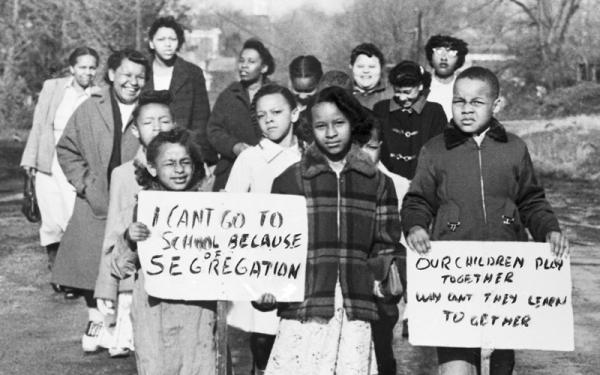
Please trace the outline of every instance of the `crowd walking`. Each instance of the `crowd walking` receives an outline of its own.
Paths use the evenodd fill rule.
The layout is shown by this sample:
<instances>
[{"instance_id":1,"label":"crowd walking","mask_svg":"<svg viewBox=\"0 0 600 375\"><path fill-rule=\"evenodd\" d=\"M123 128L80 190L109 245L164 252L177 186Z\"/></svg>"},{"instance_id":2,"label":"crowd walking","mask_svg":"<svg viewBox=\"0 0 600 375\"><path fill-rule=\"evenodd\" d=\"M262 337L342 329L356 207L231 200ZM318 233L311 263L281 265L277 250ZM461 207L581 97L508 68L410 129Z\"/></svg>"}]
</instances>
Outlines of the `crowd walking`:
<instances>
[{"instance_id":1,"label":"crowd walking","mask_svg":"<svg viewBox=\"0 0 600 375\"><path fill-rule=\"evenodd\" d=\"M480 66L464 67L468 49L467 42L448 35L433 35L424 47L429 67L407 60L386 64L385 55L374 43L360 43L349 52L349 69L324 71L316 53L298 56L287 64L289 76L285 83L271 80L277 64L266 45L254 37L244 42L237 59L238 79L224 89L210 108L203 69L178 55L185 40L183 28L173 17L159 17L148 30L148 55L132 49L115 50L107 59L103 84L94 81L101 58L91 47L77 47L68 58L70 76L47 80L40 93L21 165L34 180L41 213L40 244L46 248L53 289L67 298L82 297L88 310L87 323L82 322L82 351L91 354L106 348L111 357L135 355L139 375L175 375L218 374L219 349L217 332L217 301L188 301L157 298L146 293L137 245L150 237L150 229L136 217L138 193L143 190L297 195L306 198L308 230L305 291L302 302L282 303L266 290L256 301L227 301L226 324L250 333L247 348L252 357L252 374L390 375L398 373L392 345L395 325L412 317L408 305L402 318L397 305L406 303L406 252L429 253L432 241L528 241L526 229L535 241L549 243L552 254L559 258L569 253L569 244L547 200L524 141L504 128L495 116L499 109L501 86L494 72ZM512 375L515 364L514 350L437 347L437 361L440 375L479 375L482 356L491 358L489 374ZM387 280L397 273L401 284L390 289ZM235 365L228 363L228 373L236 373Z\"/></svg>"}]
</instances>

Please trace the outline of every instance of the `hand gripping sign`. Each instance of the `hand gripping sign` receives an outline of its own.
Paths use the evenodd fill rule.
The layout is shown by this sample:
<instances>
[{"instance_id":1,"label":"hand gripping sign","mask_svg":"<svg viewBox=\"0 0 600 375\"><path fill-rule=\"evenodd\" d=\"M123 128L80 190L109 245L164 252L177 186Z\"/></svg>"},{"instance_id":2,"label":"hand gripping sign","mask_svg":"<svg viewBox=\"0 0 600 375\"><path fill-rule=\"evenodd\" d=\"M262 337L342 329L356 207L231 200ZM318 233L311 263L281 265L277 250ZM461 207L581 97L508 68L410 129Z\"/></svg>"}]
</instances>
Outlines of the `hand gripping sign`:
<instances>
[{"instance_id":1,"label":"hand gripping sign","mask_svg":"<svg viewBox=\"0 0 600 375\"><path fill-rule=\"evenodd\" d=\"M548 243L517 242L433 241L431 251L424 257L410 250L407 257L409 322L410 342L414 345L458 347L476 347L500 349L528 349L574 351L574 343L570 264L568 258L554 259Z\"/></svg>"},{"instance_id":2,"label":"hand gripping sign","mask_svg":"<svg viewBox=\"0 0 600 375\"><path fill-rule=\"evenodd\" d=\"M272 293L279 302L291 302L304 300L306 251L307 247L307 225L306 202L304 197L272 194L141 191L138 197L137 220L144 223L150 229L151 235L147 240L138 243L138 251L147 293L158 298L176 300L256 300L264 293Z\"/></svg>"}]
</instances>

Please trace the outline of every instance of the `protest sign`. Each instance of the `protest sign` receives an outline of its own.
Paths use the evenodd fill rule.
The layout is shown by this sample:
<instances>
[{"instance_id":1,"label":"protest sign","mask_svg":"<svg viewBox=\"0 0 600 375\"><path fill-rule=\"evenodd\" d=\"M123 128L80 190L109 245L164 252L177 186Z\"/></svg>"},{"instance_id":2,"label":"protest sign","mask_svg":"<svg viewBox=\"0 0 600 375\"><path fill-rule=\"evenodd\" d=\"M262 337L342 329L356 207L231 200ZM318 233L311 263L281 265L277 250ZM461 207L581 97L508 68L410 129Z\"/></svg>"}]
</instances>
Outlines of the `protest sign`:
<instances>
[{"instance_id":1,"label":"protest sign","mask_svg":"<svg viewBox=\"0 0 600 375\"><path fill-rule=\"evenodd\" d=\"M138 243L138 251L147 293L152 296L164 299L185 300L255 300L267 292L273 294L279 302L302 301L304 297L307 232L306 200L302 197L285 195L185 192L142 191L139 195L137 220L144 223L151 231L150 239Z\"/></svg>"},{"instance_id":2,"label":"protest sign","mask_svg":"<svg viewBox=\"0 0 600 375\"><path fill-rule=\"evenodd\" d=\"M407 264L410 343L414 345L458 347L477 347L501 349L529 349L570 351L574 349L573 319L570 265L568 258L557 259L551 254L549 244L521 242L433 241L431 251L422 256L412 251L408 251Z\"/></svg>"}]
</instances>

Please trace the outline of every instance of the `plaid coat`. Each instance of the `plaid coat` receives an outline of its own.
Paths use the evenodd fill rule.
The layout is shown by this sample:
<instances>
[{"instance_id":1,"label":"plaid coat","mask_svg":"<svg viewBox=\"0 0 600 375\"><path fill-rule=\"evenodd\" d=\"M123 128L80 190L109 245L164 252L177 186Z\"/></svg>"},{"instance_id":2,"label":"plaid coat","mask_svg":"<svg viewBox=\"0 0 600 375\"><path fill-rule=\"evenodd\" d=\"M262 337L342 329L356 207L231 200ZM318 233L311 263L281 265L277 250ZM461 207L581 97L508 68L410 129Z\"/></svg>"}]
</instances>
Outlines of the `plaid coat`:
<instances>
[{"instance_id":1,"label":"plaid coat","mask_svg":"<svg viewBox=\"0 0 600 375\"><path fill-rule=\"evenodd\" d=\"M338 177L314 143L306 151L301 161L293 165L274 180L272 193L301 195L306 197L308 212L308 233L309 237L306 274L305 300L300 303L279 304L279 314L282 318L302 320L318 317L329 319L334 316L334 296L336 282L339 276L344 302L344 307L349 318L369 321L379 319L373 293L374 277L366 261L370 258L384 267L399 249L400 229L397 198L392 181L379 170L357 146L352 146L346 158L346 164Z\"/></svg>"}]
</instances>

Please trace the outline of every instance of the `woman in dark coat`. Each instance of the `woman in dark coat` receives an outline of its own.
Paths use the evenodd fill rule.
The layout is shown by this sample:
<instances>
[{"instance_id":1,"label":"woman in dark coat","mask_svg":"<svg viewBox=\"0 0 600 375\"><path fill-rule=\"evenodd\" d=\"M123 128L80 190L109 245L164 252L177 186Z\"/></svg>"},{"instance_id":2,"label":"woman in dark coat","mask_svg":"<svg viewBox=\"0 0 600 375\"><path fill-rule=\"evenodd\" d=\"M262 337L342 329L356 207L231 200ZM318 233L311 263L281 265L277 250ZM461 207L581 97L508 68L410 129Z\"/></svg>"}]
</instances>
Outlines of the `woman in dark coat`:
<instances>
[{"instance_id":1,"label":"woman in dark coat","mask_svg":"<svg viewBox=\"0 0 600 375\"><path fill-rule=\"evenodd\" d=\"M261 132L251 115L251 102L254 95L268 80L268 76L274 72L275 64L272 56L267 48L259 40L249 39L244 44L238 60L238 70L241 81L230 84L219 96L214 106L207 126L208 140L221 156L214 171L215 176L214 191L219 191L225 187L231 168L237 156L245 149L251 146L257 145L261 137Z\"/></svg>"},{"instance_id":2,"label":"woman in dark coat","mask_svg":"<svg viewBox=\"0 0 600 375\"><path fill-rule=\"evenodd\" d=\"M169 90L173 98L171 107L177 124L196 133L198 143L201 147L204 161L209 165L214 165L217 161L217 154L208 141L206 134L206 128L210 113L210 109L204 75L202 69L178 56L177 53L185 41L183 28L173 17L161 17L154 21L148 32L149 48L153 56L151 73L144 91L155 90Z\"/></svg>"}]
</instances>

